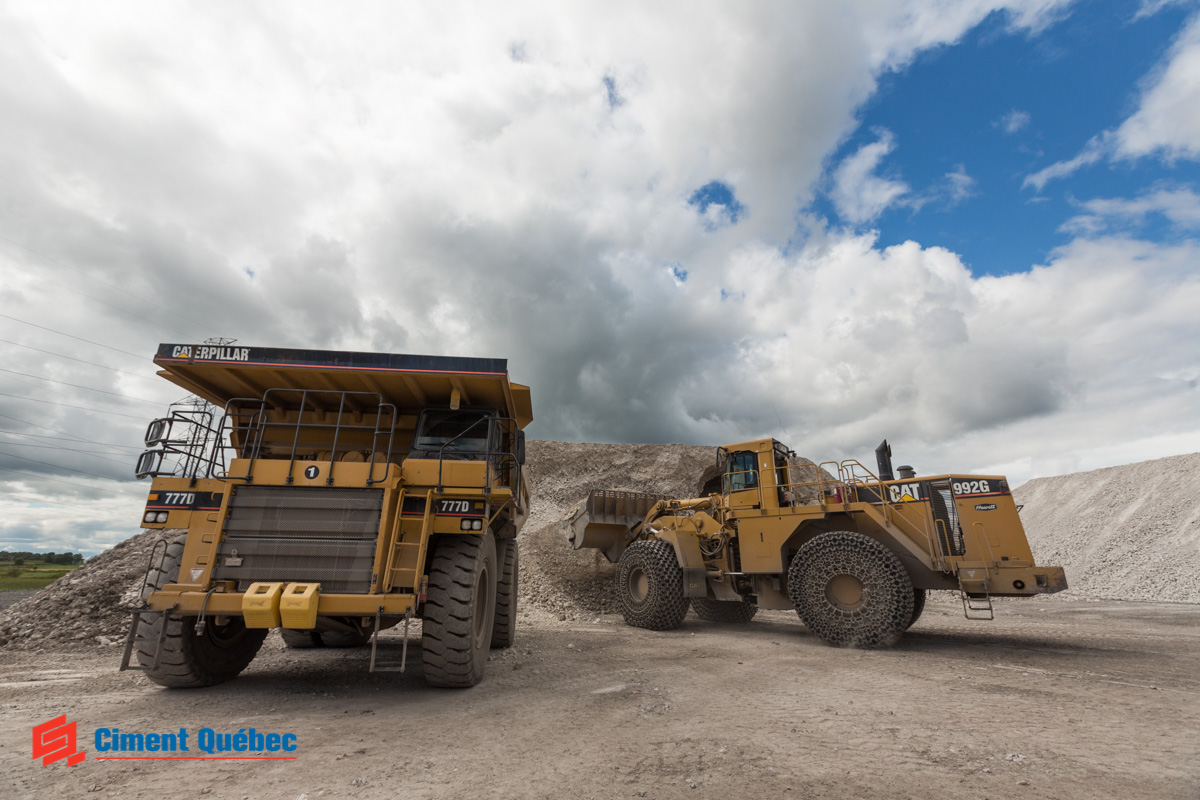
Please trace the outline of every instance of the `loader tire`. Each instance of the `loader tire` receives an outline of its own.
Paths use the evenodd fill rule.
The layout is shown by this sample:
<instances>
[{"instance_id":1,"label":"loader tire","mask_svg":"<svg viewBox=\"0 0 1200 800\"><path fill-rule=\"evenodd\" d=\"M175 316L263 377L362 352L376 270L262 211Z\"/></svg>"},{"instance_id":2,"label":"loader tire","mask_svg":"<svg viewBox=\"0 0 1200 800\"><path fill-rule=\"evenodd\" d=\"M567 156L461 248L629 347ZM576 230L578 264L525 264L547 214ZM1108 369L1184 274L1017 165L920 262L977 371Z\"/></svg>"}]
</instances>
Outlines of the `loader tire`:
<instances>
[{"instance_id":1,"label":"loader tire","mask_svg":"<svg viewBox=\"0 0 1200 800\"><path fill-rule=\"evenodd\" d=\"M320 633L314 630L297 630L282 628L280 630L281 637L286 647L290 649L304 649L324 646Z\"/></svg>"},{"instance_id":2,"label":"loader tire","mask_svg":"<svg viewBox=\"0 0 1200 800\"><path fill-rule=\"evenodd\" d=\"M627 548L619 560L616 579L618 600L625 622L631 626L660 631L679 628L688 612L689 600L683 593L683 574L671 544L662 540L643 540L634 543Z\"/></svg>"},{"instance_id":3,"label":"loader tire","mask_svg":"<svg viewBox=\"0 0 1200 800\"><path fill-rule=\"evenodd\" d=\"M722 601L706 598L693 598L691 604L698 618L705 621L721 623L749 623L757 613L758 607L745 601Z\"/></svg>"},{"instance_id":4,"label":"loader tire","mask_svg":"<svg viewBox=\"0 0 1200 800\"><path fill-rule=\"evenodd\" d=\"M424 677L429 686L464 688L478 684L483 677L491 641L496 607L497 561L495 539L489 531L481 535L456 535L443 537L430 562L427 596L423 613L422 638Z\"/></svg>"},{"instance_id":5,"label":"loader tire","mask_svg":"<svg viewBox=\"0 0 1200 800\"><path fill-rule=\"evenodd\" d=\"M925 607L927 596L927 590L923 589L914 588L913 593L913 610L911 618L908 624L909 629L919 619Z\"/></svg>"},{"instance_id":6,"label":"loader tire","mask_svg":"<svg viewBox=\"0 0 1200 800\"><path fill-rule=\"evenodd\" d=\"M516 618L518 595L518 573L519 559L516 539L508 539L496 542L498 571L495 617L490 645L494 649L511 647L515 639Z\"/></svg>"},{"instance_id":7,"label":"loader tire","mask_svg":"<svg viewBox=\"0 0 1200 800\"><path fill-rule=\"evenodd\" d=\"M137 644L137 659L147 669L146 676L155 683L168 688L191 688L215 685L232 679L247 667L260 648L268 631L264 629L247 629L241 617L230 616L219 626L216 617L209 615L202 635L196 636L196 617L154 615L140 621L137 637L152 640ZM161 560L148 576L142 590L143 600L153 591L175 581L178 577L186 535L181 535L169 543ZM158 668L154 669L156 643L165 623L167 627Z\"/></svg>"},{"instance_id":8,"label":"loader tire","mask_svg":"<svg viewBox=\"0 0 1200 800\"><path fill-rule=\"evenodd\" d=\"M883 544L860 533L839 531L822 534L805 544L793 560L788 572L788 593L801 619L812 632L831 645L842 647L876 648L894 645L913 620L914 591L909 575L896 555Z\"/></svg>"}]
</instances>

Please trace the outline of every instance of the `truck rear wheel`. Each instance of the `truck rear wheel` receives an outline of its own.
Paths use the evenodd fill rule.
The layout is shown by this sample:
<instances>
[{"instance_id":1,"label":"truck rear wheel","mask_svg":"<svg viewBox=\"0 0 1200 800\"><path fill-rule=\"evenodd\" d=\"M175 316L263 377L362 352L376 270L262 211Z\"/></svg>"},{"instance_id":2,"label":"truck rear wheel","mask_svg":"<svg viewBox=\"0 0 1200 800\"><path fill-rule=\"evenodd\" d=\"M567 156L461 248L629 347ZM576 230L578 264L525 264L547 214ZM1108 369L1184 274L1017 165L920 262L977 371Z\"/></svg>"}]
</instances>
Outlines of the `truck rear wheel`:
<instances>
[{"instance_id":1,"label":"truck rear wheel","mask_svg":"<svg viewBox=\"0 0 1200 800\"><path fill-rule=\"evenodd\" d=\"M483 677L492 636L496 604L497 562L495 541L491 532L480 535L455 535L444 537L434 552L429 568L427 598L424 606L422 632L423 665L426 682L432 686L465 688L478 684Z\"/></svg>"},{"instance_id":2,"label":"truck rear wheel","mask_svg":"<svg viewBox=\"0 0 1200 800\"><path fill-rule=\"evenodd\" d=\"M227 617L218 625L218 617L208 616L201 636L196 634L197 617L154 616L141 618L137 638L152 640L137 645L137 660L147 668L146 675L153 683L172 688L190 688L215 685L232 679L247 667L261 647L267 633L266 629L247 629L241 617ZM178 577L186 536L179 536L169 544L157 568L151 571L142 590L143 600L153 591L175 581ZM151 669L155 659L155 645L164 623L167 627L157 669Z\"/></svg>"},{"instance_id":3,"label":"truck rear wheel","mask_svg":"<svg viewBox=\"0 0 1200 800\"><path fill-rule=\"evenodd\" d=\"M496 542L499 574L497 589L495 617L490 645L492 649L512 647L515 637L518 585L518 547L515 539L507 539Z\"/></svg>"},{"instance_id":4,"label":"truck rear wheel","mask_svg":"<svg viewBox=\"0 0 1200 800\"><path fill-rule=\"evenodd\" d=\"M805 544L793 560L788 573L788 593L801 619L811 631L833 646L870 648L889 646L897 641L913 620L914 589L905 568L895 554L881 543L860 533L839 531L822 534Z\"/></svg>"},{"instance_id":5,"label":"truck rear wheel","mask_svg":"<svg viewBox=\"0 0 1200 800\"><path fill-rule=\"evenodd\" d=\"M670 630L678 628L685 618L690 600L683 594L683 574L671 544L662 540L643 540L634 543L627 548L619 560L616 580L618 599L626 625L653 630Z\"/></svg>"},{"instance_id":6,"label":"truck rear wheel","mask_svg":"<svg viewBox=\"0 0 1200 800\"><path fill-rule=\"evenodd\" d=\"M919 618L925 607L927 596L927 590L924 589L914 588L913 593L913 611L908 627L911 627Z\"/></svg>"},{"instance_id":7,"label":"truck rear wheel","mask_svg":"<svg viewBox=\"0 0 1200 800\"><path fill-rule=\"evenodd\" d=\"M693 598L691 602L692 608L701 620L720 623L749 623L757 613L757 607L745 601L722 601L706 598Z\"/></svg>"},{"instance_id":8,"label":"truck rear wheel","mask_svg":"<svg viewBox=\"0 0 1200 800\"><path fill-rule=\"evenodd\" d=\"M280 630L281 637L286 647L290 649L304 649L318 647L323 645L320 633L314 630L297 630L282 628Z\"/></svg>"}]
</instances>

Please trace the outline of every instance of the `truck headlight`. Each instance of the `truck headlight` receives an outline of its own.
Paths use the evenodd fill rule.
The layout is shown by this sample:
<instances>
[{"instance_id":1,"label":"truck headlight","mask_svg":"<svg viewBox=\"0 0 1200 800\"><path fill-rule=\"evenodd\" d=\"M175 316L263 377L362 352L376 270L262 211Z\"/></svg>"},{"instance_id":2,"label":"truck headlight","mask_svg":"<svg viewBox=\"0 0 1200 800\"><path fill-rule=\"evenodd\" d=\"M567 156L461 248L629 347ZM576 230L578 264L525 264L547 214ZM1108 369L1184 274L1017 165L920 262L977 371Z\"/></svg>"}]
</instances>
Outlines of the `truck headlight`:
<instances>
[{"instance_id":1,"label":"truck headlight","mask_svg":"<svg viewBox=\"0 0 1200 800\"><path fill-rule=\"evenodd\" d=\"M144 522L149 523L154 523L156 520L156 513L152 511L149 511L144 514Z\"/></svg>"},{"instance_id":2,"label":"truck headlight","mask_svg":"<svg viewBox=\"0 0 1200 800\"><path fill-rule=\"evenodd\" d=\"M156 522L161 523L165 523L168 518L168 512L158 512L156 516Z\"/></svg>"}]
</instances>

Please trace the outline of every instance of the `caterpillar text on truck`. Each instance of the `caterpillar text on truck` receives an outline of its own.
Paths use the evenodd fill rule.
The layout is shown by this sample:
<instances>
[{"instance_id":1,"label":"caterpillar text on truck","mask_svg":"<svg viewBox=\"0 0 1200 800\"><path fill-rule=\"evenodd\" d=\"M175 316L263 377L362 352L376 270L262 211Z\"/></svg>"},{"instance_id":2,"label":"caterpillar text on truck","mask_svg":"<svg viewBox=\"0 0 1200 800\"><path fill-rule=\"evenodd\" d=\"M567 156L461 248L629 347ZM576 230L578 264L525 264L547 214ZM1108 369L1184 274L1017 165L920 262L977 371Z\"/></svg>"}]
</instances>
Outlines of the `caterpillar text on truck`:
<instances>
[{"instance_id":1,"label":"caterpillar text on truck","mask_svg":"<svg viewBox=\"0 0 1200 800\"><path fill-rule=\"evenodd\" d=\"M854 460L801 465L789 449L772 438L718 447L719 483L707 497L677 499L626 491L596 490L562 522L572 547L600 549L618 568L616 593L627 624L659 631L679 628L690 606L703 621L749 622L759 609L795 609L806 626L824 641L837 646L876 647L894 644L921 614L929 589L959 592L967 618L993 619L992 597L1028 597L1067 589L1063 568L1036 565L1005 477L949 474L916 477L911 467L899 467L899 479L893 476L890 448L885 440L877 450L878 477Z\"/></svg>"},{"instance_id":2,"label":"caterpillar text on truck","mask_svg":"<svg viewBox=\"0 0 1200 800\"><path fill-rule=\"evenodd\" d=\"M143 670L155 683L170 687L208 686L234 678L251 662L270 629L279 627L289 648L371 646L371 671L405 669L407 637L398 664L376 661L379 631L421 618L424 680L439 687L468 687L482 680L489 650L513 645L517 591L517 534L528 517L529 493L524 478L524 428L533 420L529 387L509 381L505 359L493 359L162 343L154 359L160 375L206 401L172 408L169 416L150 422L136 475L153 479L141 526L175 533L156 546L147 569L142 608L134 613L120 668Z\"/></svg>"}]
</instances>

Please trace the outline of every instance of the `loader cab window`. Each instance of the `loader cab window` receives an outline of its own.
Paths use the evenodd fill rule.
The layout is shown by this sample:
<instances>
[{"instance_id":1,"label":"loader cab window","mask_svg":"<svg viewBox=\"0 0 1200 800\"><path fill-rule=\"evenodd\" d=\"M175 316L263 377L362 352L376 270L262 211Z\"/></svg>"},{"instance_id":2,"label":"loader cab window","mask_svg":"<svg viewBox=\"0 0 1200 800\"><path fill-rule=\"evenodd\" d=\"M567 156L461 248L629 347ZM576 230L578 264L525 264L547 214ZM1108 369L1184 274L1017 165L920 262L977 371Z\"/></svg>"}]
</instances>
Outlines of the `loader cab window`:
<instances>
[{"instance_id":1,"label":"loader cab window","mask_svg":"<svg viewBox=\"0 0 1200 800\"><path fill-rule=\"evenodd\" d=\"M447 458L472 460L485 458L490 449L489 444L493 427L490 423L494 414L488 410L473 410L425 409L420 415L410 457L419 458L437 458L441 455Z\"/></svg>"},{"instance_id":2,"label":"loader cab window","mask_svg":"<svg viewBox=\"0 0 1200 800\"><path fill-rule=\"evenodd\" d=\"M751 452L730 453L726 461L724 480L724 493L738 492L758 487L758 477L756 469L756 455Z\"/></svg>"}]
</instances>

